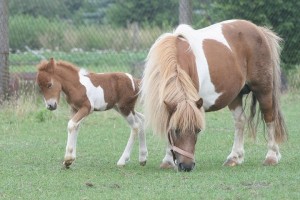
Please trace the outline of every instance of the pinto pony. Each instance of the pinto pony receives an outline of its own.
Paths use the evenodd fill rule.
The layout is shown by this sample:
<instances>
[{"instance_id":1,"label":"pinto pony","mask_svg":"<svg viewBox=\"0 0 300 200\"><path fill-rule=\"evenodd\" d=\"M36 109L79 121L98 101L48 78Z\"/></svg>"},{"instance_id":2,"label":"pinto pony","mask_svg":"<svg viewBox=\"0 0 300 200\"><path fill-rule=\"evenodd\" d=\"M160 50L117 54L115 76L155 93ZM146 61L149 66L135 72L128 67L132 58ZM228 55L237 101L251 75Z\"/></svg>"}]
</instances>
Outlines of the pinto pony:
<instances>
[{"instance_id":1,"label":"pinto pony","mask_svg":"<svg viewBox=\"0 0 300 200\"><path fill-rule=\"evenodd\" d=\"M160 167L173 167L177 165L178 169L184 171L191 171L195 165L194 152L198 134L205 127L205 112L216 111L228 106L233 116L235 128L235 133L233 147L224 165L233 166L240 164L244 161L244 128L246 121L243 104L243 95L252 92L252 100L250 111L249 126L255 130L256 124L252 122L256 111L256 102L259 102L259 109L266 125L268 149L264 163L266 165L274 165L278 163L281 157L278 144L284 141L287 135L285 125L279 104L280 90L280 48L279 43L281 39L269 29L257 26L249 21L241 20L228 20L202 29L196 30L187 25L179 25L173 33L166 33L159 37L150 50L148 55L141 88L142 97L147 125L153 128L154 132L169 140L166 154Z\"/></svg>"},{"instance_id":2,"label":"pinto pony","mask_svg":"<svg viewBox=\"0 0 300 200\"><path fill-rule=\"evenodd\" d=\"M63 164L68 168L72 164L76 157L76 148L77 138L80 122L87 116L94 111L104 111L113 108L123 116L128 123L131 129L131 133L125 149L121 157L116 165L123 166L129 160L135 137L138 133L139 139L139 161L141 165L146 165L147 153L146 140L144 132L144 119L143 115L135 110L135 106L138 96L140 80L133 78L130 74L124 73L92 73L78 68L72 64L67 62L61 61L56 62L52 57L49 61L42 61L38 67L37 82L43 94L46 105L49 110L55 110L59 102L61 91L65 93L67 102L71 106L72 116L68 123L68 137L65 155Z\"/></svg>"}]
</instances>

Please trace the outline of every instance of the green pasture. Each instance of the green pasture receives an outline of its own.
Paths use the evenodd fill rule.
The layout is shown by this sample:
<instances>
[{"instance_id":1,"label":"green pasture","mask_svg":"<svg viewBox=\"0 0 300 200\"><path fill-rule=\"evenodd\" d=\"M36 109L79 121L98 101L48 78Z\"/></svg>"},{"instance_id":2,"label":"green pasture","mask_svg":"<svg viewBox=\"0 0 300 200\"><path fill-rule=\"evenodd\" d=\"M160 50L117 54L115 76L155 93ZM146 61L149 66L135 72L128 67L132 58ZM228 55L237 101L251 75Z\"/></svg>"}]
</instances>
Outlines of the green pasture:
<instances>
[{"instance_id":1,"label":"green pasture","mask_svg":"<svg viewBox=\"0 0 300 200\"><path fill-rule=\"evenodd\" d=\"M62 60L74 63L76 65L81 68L84 68L92 71L99 72L114 72L119 71L128 72L132 72L134 66L144 61L147 55L147 51L135 51L137 52L122 51L118 52L114 51L96 51L86 52L80 51L72 52L52 51L43 50L36 52L19 52L10 54L9 58L10 60L10 73L34 72L36 71L36 67L39 63L43 57L47 59L52 57L58 60Z\"/></svg>"},{"instance_id":2,"label":"green pasture","mask_svg":"<svg viewBox=\"0 0 300 200\"><path fill-rule=\"evenodd\" d=\"M123 151L129 136L129 129L124 120L114 111L96 112L86 118L82 125L79 133L77 151L77 159L68 171L62 167L67 135L66 131L69 114L68 107L62 98L58 110L51 112L46 109L39 94L24 97L2 104L0 110L0 199L96 199L257 199L300 199L300 144L299 124L300 108L300 97L299 92L291 92L283 96L282 101L283 110L289 131L289 140L281 146L282 159L278 166L267 167L262 165L267 149L262 127L259 131L256 142L247 137L245 145L246 157L243 165L232 168L221 166L230 152L233 141L233 122L230 112L226 109L206 115L207 127L199 139L196 148L196 168L191 173L180 173L173 170L163 170L158 168L165 152L165 142L152 135L151 131L147 129L147 140L149 155L146 166L140 166L138 160L138 144L135 144L130 162L123 168L117 167L117 162Z\"/></svg>"}]
</instances>

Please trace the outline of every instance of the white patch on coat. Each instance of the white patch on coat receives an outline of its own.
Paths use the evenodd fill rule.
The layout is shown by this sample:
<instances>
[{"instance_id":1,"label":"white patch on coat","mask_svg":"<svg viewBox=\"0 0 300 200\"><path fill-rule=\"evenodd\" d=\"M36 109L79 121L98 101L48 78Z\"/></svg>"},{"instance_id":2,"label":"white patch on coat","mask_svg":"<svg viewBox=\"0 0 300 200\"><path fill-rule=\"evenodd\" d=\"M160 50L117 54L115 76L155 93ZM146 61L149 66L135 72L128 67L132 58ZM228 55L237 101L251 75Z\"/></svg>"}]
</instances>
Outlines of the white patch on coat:
<instances>
[{"instance_id":1,"label":"white patch on coat","mask_svg":"<svg viewBox=\"0 0 300 200\"><path fill-rule=\"evenodd\" d=\"M223 44L231 51L230 45L229 45L222 32L222 23L218 23L202 29L196 30L187 25L179 25L177 29L175 30L174 35L180 35L187 39L194 54L196 59L197 70L199 79L199 93L200 97L202 97L204 101L203 106L205 110L209 109L215 103L218 98L222 93L217 93L214 84L213 84L210 76L208 63L204 53L203 44L203 40L210 39L215 40ZM232 20L223 22L224 23L234 22Z\"/></svg>"},{"instance_id":2,"label":"white patch on coat","mask_svg":"<svg viewBox=\"0 0 300 200\"><path fill-rule=\"evenodd\" d=\"M133 90L135 91L135 87L132 75L127 73L125 73L129 78L131 81Z\"/></svg>"},{"instance_id":3,"label":"white patch on coat","mask_svg":"<svg viewBox=\"0 0 300 200\"><path fill-rule=\"evenodd\" d=\"M99 110L101 111L106 110L107 106L108 103L105 102L104 95L104 91L102 87L101 86L95 87L91 81L86 75L88 75L88 72L84 69L80 69L79 74L79 80L82 85L86 88L86 94L90 102L91 106L91 112L94 110Z\"/></svg>"}]
</instances>

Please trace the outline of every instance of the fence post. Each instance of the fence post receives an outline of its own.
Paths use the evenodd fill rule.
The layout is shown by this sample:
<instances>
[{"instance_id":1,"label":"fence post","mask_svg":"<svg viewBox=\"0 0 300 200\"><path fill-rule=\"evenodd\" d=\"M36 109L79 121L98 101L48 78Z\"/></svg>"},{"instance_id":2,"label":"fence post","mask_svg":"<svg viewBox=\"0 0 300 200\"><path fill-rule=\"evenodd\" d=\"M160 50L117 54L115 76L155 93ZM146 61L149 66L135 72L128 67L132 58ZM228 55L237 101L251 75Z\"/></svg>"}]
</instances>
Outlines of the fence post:
<instances>
[{"instance_id":1,"label":"fence post","mask_svg":"<svg viewBox=\"0 0 300 200\"><path fill-rule=\"evenodd\" d=\"M179 24L187 24L191 25L192 23L192 0L179 0Z\"/></svg>"},{"instance_id":2,"label":"fence post","mask_svg":"<svg viewBox=\"0 0 300 200\"><path fill-rule=\"evenodd\" d=\"M0 0L0 102L1 102L6 98L8 94L9 84L9 69L8 65L9 49L8 28L8 8L7 4L8 4L7 0Z\"/></svg>"}]
</instances>

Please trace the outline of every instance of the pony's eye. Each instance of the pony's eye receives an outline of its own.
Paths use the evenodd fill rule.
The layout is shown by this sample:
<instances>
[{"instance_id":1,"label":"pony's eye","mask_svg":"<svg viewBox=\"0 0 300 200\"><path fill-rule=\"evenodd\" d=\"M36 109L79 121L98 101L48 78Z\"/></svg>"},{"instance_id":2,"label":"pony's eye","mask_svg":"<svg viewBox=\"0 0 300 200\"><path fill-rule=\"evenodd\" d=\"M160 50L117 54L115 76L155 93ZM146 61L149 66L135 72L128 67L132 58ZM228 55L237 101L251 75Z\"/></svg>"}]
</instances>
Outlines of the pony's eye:
<instances>
[{"instance_id":1,"label":"pony's eye","mask_svg":"<svg viewBox=\"0 0 300 200\"><path fill-rule=\"evenodd\" d=\"M180 133L180 129L175 129L175 132L176 136L179 136Z\"/></svg>"},{"instance_id":2,"label":"pony's eye","mask_svg":"<svg viewBox=\"0 0 300 200\"><path fill-rule=\"evenodd\" d=\"M195 133L200 133L201 131L201 129L200 128L196 128L195 131Z\"/></svg>"},{"instance_id":3,"label":"pony's eye","mask_svg":"<svg viewBox=\"0 0 300 200\"><path fill-rule=\"evenodd\" d=\"M47 83L47 88L51 88L53 84L51 83Z\"/></svg>"}]
</instances>

